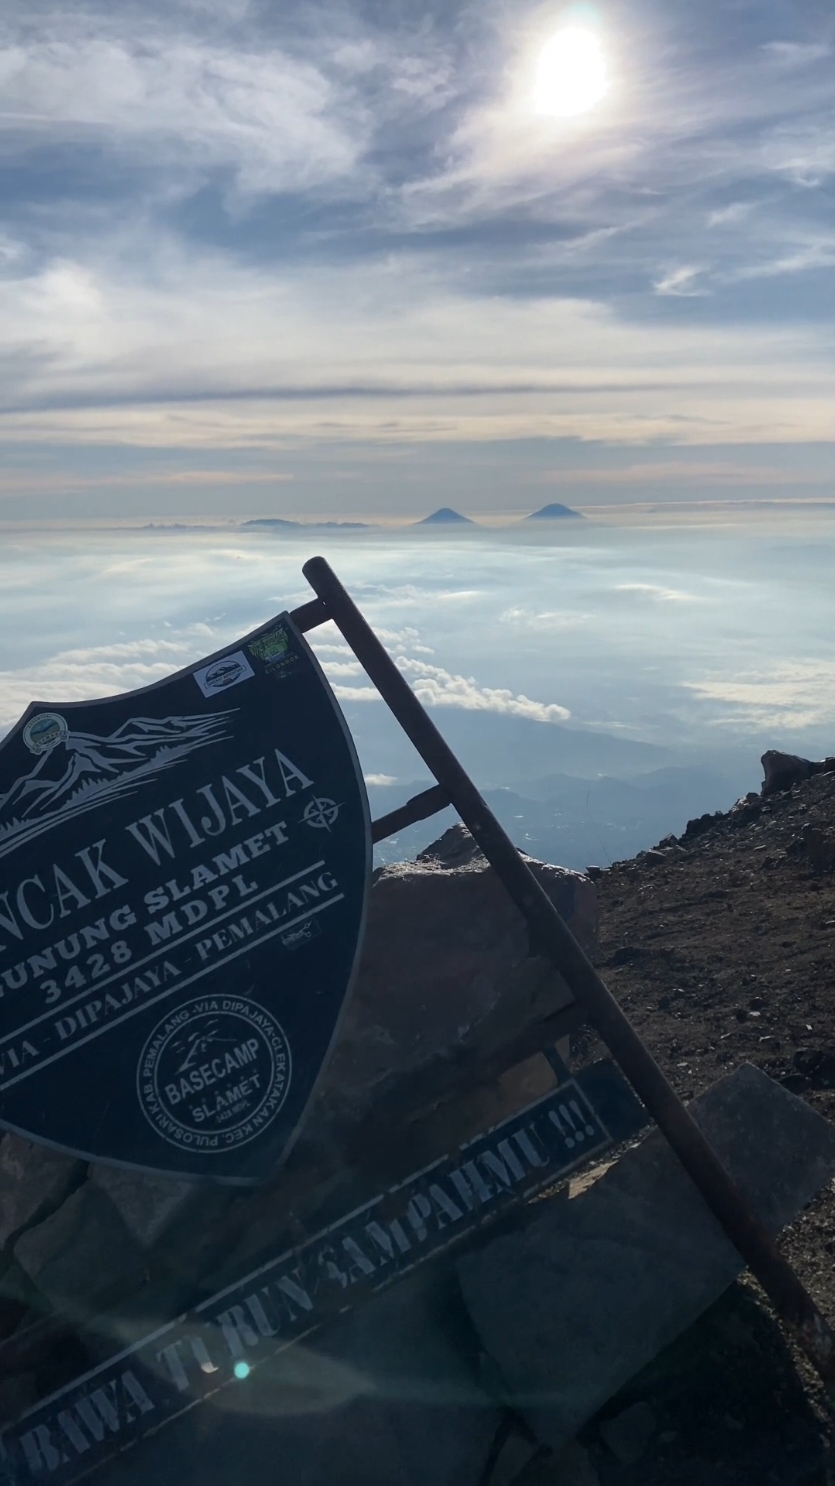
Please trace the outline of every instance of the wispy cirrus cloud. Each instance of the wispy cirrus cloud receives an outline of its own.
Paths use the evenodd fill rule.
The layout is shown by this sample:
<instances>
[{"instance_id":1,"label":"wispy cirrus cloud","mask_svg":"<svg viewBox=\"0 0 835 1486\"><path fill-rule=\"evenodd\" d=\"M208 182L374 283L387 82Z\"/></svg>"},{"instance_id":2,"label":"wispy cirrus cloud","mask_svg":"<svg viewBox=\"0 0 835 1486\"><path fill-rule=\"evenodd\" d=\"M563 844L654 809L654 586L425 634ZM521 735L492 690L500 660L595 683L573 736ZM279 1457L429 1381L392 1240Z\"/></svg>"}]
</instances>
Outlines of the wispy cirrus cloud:
<instances>
[{"instance_id":1,"label":"wispy cirrus cloud","mask_svg":"<svg viewBox=\"0 0 835 1486\"><path fill-rule=\"evenodd\" d=\"M591 613L568 610L544 610L540 611L523 608L512 608L504 611L500 616L500 623L519 629L544 633L578 629L583 627L594 619Z\"/></svg>"},{"instance_id":2,"label":"wispy cirrus cloud","mask_svg":"<svg viewBox=\"0 0 835 1486\"><path fill-rule=\"evenodd\" d=\"M287 450L340 440L382 442L580 437L636 444L663 437L683 443L826 439L831 433L829 343L824 326L756 323L733 330L709 322L676 327L656 324L626 325L613 309L583 299L509 295L499 300L440 284L428 265L410 256L382 268L354 263L326 276L320 268L293 266L278 278L264 267L221 262L215 254L186 257L171 239L147 246L159 269L153 283L134 265L49 264L39 272L0 280L0 326L5 344L21 353L0 371L5 410L0 429L8 443L127 445L161 449L237 451L244 484L269 484L272 474L240 465L243 451ZM22 473L21 494L33 477L30 460ZM38 344L38 357L27 361L26 346ZM137 483L161 484L147 471Z\"/></svg>"},{"instance_id":3,"label":"wispy cirrus cloud","mask_svg":"<svg viewBox=\"0 0 835 1486\"><path fill-rule=\"evenodd\" d=\"M640 582L634 581L615 585L615 592L633 594L639 598L666 603L701 603L705 601L702 596L686 591L647 582Z\"/></svg>"},{"instance_id":4,"label":"wispy cirrus cloud","mask_svg":"<svg viewBox=\"0 0 835 1486\"><path fill-rule=\"evenodd\" d=\"M598 18L611 81L600 108L571 122L537 117L531 103L536 57L556 18L538 5L371 10L357 0L128 6L11 1L0 21L0 167L6 219L0 250L0 426L13 455L2 493L36 502L45 494L110 493L114 508L148 509L167 491L182 504L198 489L233 510L248 487L251 499L288 507L293 468L256 469L252 458L267 449L286 457L347 442L366 449L366 471L381 447L516 443L522 468L532 441L604 440L613 446L823 441L831 435L832 336L822 286L834 252L822 188L835 170L830 24L808 0L777 16L768 6L732 9L714 0L689 17L653 1ZM101 448L165 451L159 468L136 478L101 464ZM348 498L331 471L311 479L306 497L338 505ZM223 450L230 467L213 475L187 453ZM68 450L61 485L54 484L45 449ZM414 504L408 482L390 481L391 504Z\"/></svg>"},{"instance_id":5,"label":"wispy cirrus cloud","mask_svg":"<svg viewBox=\"0 0 835 1486\"><path fill-rule=\"evenodd\" d=\"M698 297L707 293L707 289L697 281L704 274L705 270L699 267L682 266L670 270L654 283L655 294L678 297Z\"/></svg>"},{"instance_id":6,"label":"wispy cirrus cloud","mask_svg":"<svg viewBox=\"0 0 835 1486\"><path fill-rule=\"evenodd\" d=\"M762 50L770 60L783 67L804 67L809 64L828 60L832 55L832 46L826 42L805 42L781 40L764 43Z\"/></svg>"},{"instance_id":7,"label":"wispy cirrus cloud","mask_svg":"<svg viewBox=\"0 0 835 1486\"><path fill-rule=\"evenodd\" d=\"M153 149L162 169L205 168L235 162L241 190L278 190L316 185L346 176L355 168L368 131L361 104L312 62L270 47L264 52L206 43L159 26L133 36L116 35L112 18L101 20L86 34L66 14L60 34L6 47L0 55L6 129L41 139L48 128L52 140L75 146L94 139L138 163Z\"/></svg>"}]
</instances>

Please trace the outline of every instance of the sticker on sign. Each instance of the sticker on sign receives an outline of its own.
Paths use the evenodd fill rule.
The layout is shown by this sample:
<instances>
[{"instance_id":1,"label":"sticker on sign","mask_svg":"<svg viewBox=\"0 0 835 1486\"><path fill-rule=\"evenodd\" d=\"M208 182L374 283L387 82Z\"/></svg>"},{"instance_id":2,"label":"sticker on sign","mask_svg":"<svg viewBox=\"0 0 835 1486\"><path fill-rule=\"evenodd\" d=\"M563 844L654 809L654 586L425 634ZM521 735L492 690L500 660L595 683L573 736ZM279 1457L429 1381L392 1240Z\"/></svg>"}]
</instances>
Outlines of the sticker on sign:
<instances>
[{"instance_id":1,"label":"sticker on sign","mask_svg":"<svg viewBox=\"0 0 835 1486\"><path fill-rule=\"evenodd\" d=\"M204 696L210 697L253 677L254 671L243 651L238 651L225 656L194 672L194 678Z\"/></svg>"}]
</instances>

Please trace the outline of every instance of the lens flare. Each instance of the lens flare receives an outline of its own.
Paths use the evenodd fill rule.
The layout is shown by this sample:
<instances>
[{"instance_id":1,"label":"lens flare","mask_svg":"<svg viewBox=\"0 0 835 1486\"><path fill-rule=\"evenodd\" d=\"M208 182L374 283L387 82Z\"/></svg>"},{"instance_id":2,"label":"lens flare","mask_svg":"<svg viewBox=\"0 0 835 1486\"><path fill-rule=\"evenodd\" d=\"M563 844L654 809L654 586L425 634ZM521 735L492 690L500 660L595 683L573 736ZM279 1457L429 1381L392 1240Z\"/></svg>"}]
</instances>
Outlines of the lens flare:
<instances>
[{"instance_id":1,"label":"lens flare","mask_svg":"<svg viewBox=\"0 0 835 1486\"><path fill-rule=\"evenodd\" d=\"M539 114L566 117L586 112L599 101L607 87L605 59L597 36L594 32L580 26L569 26L557 32L543 48L538 61L534 89L534 103Z\"/></svg>"},{"instance_id":2,"label":"lens flare","mask_svg":"<svg viewBox=\"0 0 835 1486\"><path fill-rule=\"evenodd\" d=\"M239 1361L235 1363L233 1370L234 1375L237 1379L242 1380L246 1379L249 1375L251 1370L249 1364L244 1361Z\"/></svg>"}]
</instances>

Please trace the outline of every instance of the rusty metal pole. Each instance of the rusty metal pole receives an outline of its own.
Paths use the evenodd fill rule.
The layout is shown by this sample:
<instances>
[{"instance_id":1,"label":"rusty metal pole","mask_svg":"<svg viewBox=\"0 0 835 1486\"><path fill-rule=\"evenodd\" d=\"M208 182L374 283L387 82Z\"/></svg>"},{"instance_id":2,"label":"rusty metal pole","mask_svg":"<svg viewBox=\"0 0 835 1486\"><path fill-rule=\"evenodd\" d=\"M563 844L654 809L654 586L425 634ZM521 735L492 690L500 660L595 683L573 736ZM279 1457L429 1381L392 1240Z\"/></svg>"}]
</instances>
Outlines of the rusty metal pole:
<instances>
[{"instance_id":1,"label":"rusty metal pole","mask_svg":"<svg viewBox=\"0 0 835 1486\"><path fill-rule=\"evenodd\" d=\"M835 1396L835 1338L826 1319L743 1196L643 1042L420 703L403 676L324 558L314 557L303 566L304 575L405 732L434 775L529 924L537 950L548 955L582 1006L725 1232L824 1381L830 1395Z\"/></svg>"}]
</instances>

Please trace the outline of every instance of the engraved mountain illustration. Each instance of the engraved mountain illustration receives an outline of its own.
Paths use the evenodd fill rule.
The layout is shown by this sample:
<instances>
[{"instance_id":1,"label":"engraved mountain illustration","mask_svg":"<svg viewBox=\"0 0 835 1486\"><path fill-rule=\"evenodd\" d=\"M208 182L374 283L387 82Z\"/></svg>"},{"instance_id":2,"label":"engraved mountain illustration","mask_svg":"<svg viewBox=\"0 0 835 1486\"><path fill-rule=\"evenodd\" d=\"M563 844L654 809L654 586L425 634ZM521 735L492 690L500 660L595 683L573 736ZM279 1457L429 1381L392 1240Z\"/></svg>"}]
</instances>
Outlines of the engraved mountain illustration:
<instances>
[{"instance_id":1,"label":"engraved mountain illustration","mask_svg":"<svg viewBox=\"0 0 835 1486\"><path fill-rule=\"evenodd\" d=\"M229 736L228 722L236 709L222 713L161 718L136 717L127 720L107 736L74 731L37 759L29 773L16 779L5 793L0 793L0 858L61 821L138 790L141 783L178 764L193 752Z\"/></svg>"}]
</instances>

